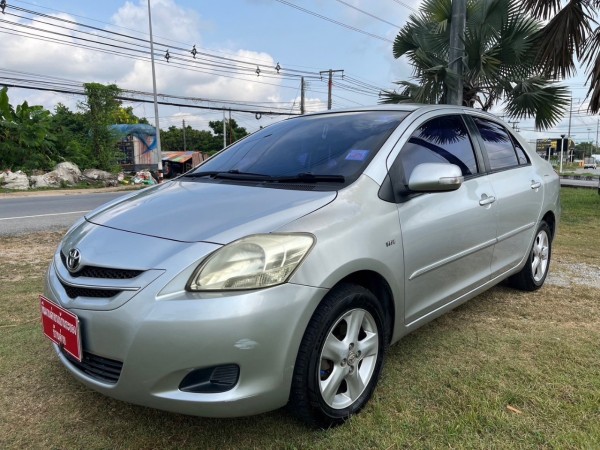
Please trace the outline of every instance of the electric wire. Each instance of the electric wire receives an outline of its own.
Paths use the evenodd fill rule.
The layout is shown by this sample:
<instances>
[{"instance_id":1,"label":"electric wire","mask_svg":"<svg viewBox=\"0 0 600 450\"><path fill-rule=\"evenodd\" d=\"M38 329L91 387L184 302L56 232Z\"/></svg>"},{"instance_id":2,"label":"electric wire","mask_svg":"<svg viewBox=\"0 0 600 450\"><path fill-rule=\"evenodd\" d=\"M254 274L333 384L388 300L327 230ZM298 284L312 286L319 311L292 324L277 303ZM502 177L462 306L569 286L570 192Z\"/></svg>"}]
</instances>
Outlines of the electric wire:
<instances>
[{"instance_id":1,"label":"electric wire","mask_svg":"<svg viewBox=\"0 0 600 450\"><path fill-rule=\"evenodd\" d=\"M390 25L399 29L403 27L397 25L379 17L373 14L363 10L342 0L335 0L342 4L350 8L360 12L363 14L375 19L383 23Z\"/></svg>"},{"instance_id":2,"label":"electric wire","mask_svg":"<svg viewBox=\"0 0 600 450\"><path fill-rule=\"evenodd\" d=\"M9 12L15 18L68 31L73 34L63 33L59 31L40 28L18 22L0 19L0 23L21 28L17 30L0 26L0 33L31 39L90 50L116 56L149 62L148 40L116 32L22 8L11 6L25 13L95 31L91 32ZM255 68L254 63L236 58L228 58L205 52L195 52L209 61L199 61L188 56L189 48L171 46L158 42L155 54L160 60L162 50L170 51L171 60L156 63L166 67L175 67L201 73L254 82L297 90L297 86L271 83L254 79ZM379 95L382 89L374 84L346 75L343 82L335 82L336 89L370 97ZM263 78L294 79L303 76L309 79L323 81L322 77L314 72L287 69L290 74L262 68L259 75ZM37 85L40 89L74 95L83 95L74 88L82 83L65 80L62 85L55 82L54 86L48 81L38 80ZM169 95L165 97L181 100L219 103L226 105L239 106L242 102L219 99L201 99L189 97ZM174 102L167 102L163 100L160 104L183 107L196 107L202 109L222 111L230 109L237 112L258 112L241 108L213 107L204 107ZM35 89L31 80L4 78L12 83L12 87ZM295 105L291 102L255 102L251 107L271 104L274 108L277 103L292 112ZM362 104L337 94L331 94L334 98L362 106ZM150 102L144 99L137 100L130 97L123 97L127 101L137 101L141 104ZM133 94L150 95L139 91L126 91ZM306 92L323 93L328 92L311 89ZM25 29L39 33L39 34L22 30ZM59 77L49 77L58 81ZM95 32L100 32L108 35L100 35ZM336 105L344 103L336 101ZM93 39L82 36L91 36ZM286 4L290 3L276 0Z\"/></svg>"},{"instance_id":3,"label":"electric wire","mask_svg":"<svg viewBox=\"0 0 600 450\"><path fill-rule=\"evenodd\" d=\"M59 13L65 14L94 22L129 31L146 36L150 35L146 32L121 26L95 19L60 10L20 0L12 0L11 3L18 3L32 6ZM245 58L254 63L271 64L271 61L255 58ZM157 36L157 38L184 45L188 45L186 43L165 37ZM291 64L284 64L288 67L298 67L308 69L319 70L316 68L307 66ZM219 53L231 56L237 56L237 55L223 51L209 50L213 53Z\"/></svg>"},{"instance_id":4,"label":"electric wire","mask_svg":"<svg viewBox=\"0 0 600 450\"><path fill-rule=\"evenodd\" d=\"M386 42L393 43L393 41L384 37L368 32L353 26L349 25L307 9L285 0L274 0L280 3L291 7L329 22L333 23L337 25L348 29L368 36L377 39L381 40Z\"/></svg>"}]
</instances>

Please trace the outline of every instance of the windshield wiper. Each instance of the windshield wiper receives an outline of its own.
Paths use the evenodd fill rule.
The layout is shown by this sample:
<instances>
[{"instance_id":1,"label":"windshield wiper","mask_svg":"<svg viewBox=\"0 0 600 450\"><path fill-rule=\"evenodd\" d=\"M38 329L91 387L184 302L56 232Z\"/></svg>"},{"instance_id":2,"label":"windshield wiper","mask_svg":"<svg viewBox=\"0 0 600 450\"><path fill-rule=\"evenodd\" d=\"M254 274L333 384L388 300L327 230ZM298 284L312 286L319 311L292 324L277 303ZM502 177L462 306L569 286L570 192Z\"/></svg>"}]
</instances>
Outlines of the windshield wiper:
<instances>
[{"instance_id":1,"label":"windshield wiper","mask_svg":"<svg viewBox=\"0 0 600 450\"><path fill-rule=\"evenodd\" d=\"M317 183L321 182L344 183L346 178L342 175L328 174L323 175L304 172L289 176L273 176L262 174L247 172L241 172L238 170L235 169L227 171L213 171L197 172L184 175L184 177L197 178L208 177L214 179L223 179L247 181L260 181L286 183Z\"/></svg>"},{"instance_id":2,"label":"windshield wiper","mask_svg":"<svg viewBox=\"0 0 600 450\"><path fill-rule=\"evenodd\" d=\"M218 179L245 180L252 181L269 181L272 177L268 175L246 172L241 172L236 169L226 171L212 171L198 172L192 173L185 175L185 177L194 178L211 177L209 178Z\"/></svg>"},{"instance_id":3,"label":"windshield wiper","mask_svg":"<svg viewBox=\"0 0 600 450\"><path fill-rule=\"evenodd\" d=\"M343 175L329 174L319 174L307 173L303 172L295 175L289 176L281 176L273 177L268 181L279 182L299 182L312 183L325 182L340 183L344 183L346 179Z\"/></svg>"}]
</instances>

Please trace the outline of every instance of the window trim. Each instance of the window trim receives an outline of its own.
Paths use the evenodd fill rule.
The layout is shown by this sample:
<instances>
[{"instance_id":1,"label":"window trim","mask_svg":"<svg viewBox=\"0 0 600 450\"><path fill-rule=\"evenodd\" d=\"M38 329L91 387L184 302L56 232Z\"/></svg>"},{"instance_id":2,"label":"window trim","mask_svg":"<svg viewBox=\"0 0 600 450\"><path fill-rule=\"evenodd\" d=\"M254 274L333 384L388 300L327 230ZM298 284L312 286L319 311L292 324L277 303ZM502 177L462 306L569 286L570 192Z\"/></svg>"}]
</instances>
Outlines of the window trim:
<instances>
[{"instance_id":1,"label":"window trim","mask_svg":"<svg viewBox=\"0 0 600 450\"><path fill-rule=\"evenodd\" d=\"M473 114L474 115L468 115L468 122L472 128L471 132L475 135L477 142L485 162L486 174L496 173L531 165L531 159L524 147L523 151L528 161L527 165L519 163L519 157L516 150L515 141L520 142L506 126L500 122L490 117L486 117ZM491 122L503 129L509 137L517 163L517 164L496 169L492 169L486 145L484 140L475 121L475 118Z\"/></svg>"},{"instance_id":2,"label":"window trim","mask_svg":"<svg viewBox=\"0 0 600 450\"><path fill-rule=\"evenodd\" d=\"M464 182L487 175L487 166L476 136L473 131L469 115L463 112L456 112L448 113L444 111L434 115L425 115L426 119L422 116L411 125L412 129L405 140L401 139L396 144L400 147L393 161L389 166L386 177L385 177L379 190L379 198L385 201L398 204L403 203L414 197L427 194L422 192L415 192L408 190L401 193L397 186L406 186L405 176L401 161L402 150L417 130L424 124L432 120L438 119L442 117L457 116L461 119L467 132L467 136L471 144L476 164L477 172L464 176Z\"/></svg>"}]
</instances>

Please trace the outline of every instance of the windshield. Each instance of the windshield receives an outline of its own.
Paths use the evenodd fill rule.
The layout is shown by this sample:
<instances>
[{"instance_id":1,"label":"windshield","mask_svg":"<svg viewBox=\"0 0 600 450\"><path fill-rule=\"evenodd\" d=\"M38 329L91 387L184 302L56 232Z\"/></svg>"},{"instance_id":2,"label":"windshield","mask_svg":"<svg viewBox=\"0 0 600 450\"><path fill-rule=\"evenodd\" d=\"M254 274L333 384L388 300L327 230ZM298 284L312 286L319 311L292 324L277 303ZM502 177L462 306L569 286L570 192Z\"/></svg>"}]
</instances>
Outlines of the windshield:
<instances>
[{"instance_id":1,"label":"windshield","mask_svg":"<svg viewBox=\"0 0 600 450\"><path fill-rule=\"evenodd\" d=\"M240 180L271 182L318 183L346 185L356 180L379 149L402 120L408 113L401 111L367 111L298 117L280 122L263 129L236 143L186 175L192 177L210 177Z\"/></svg>"}]
</instances>

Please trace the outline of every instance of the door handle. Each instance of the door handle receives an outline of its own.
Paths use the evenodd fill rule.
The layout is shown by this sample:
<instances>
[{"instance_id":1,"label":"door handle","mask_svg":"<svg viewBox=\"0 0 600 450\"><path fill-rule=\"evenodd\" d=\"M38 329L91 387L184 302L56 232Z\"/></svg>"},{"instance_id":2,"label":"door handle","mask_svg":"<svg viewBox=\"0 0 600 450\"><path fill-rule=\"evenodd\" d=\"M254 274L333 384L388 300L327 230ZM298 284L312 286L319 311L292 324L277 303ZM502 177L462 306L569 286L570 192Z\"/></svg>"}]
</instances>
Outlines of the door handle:
<instances>
[{"instance_id":1,"label":"door handle","mask_svg":"<svg viewBox=\"0 0 600 450\"><path fill-rule=\"evenodd\" d=\"M541 182L533 180L531 182L531 189L537 189L541 187Z\"/></svg>"},{"instance_id":2,"label":"door handle","mask_svg":"<svg viewBox=\"0 0 600 450\"><path fill-rule=\"evenodd\" d=\"M479 202L479 203L481 206L485 206L494 203L496 200L497 199L493 196L487 196L487 194L482 194L481 198Z\"/></svg>"}]
</instances>

